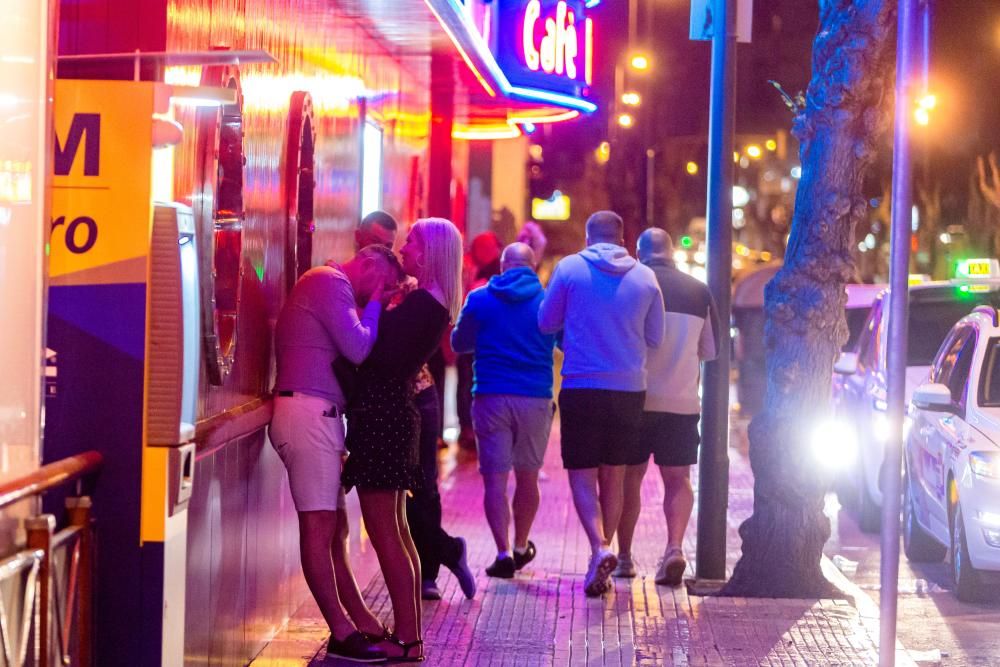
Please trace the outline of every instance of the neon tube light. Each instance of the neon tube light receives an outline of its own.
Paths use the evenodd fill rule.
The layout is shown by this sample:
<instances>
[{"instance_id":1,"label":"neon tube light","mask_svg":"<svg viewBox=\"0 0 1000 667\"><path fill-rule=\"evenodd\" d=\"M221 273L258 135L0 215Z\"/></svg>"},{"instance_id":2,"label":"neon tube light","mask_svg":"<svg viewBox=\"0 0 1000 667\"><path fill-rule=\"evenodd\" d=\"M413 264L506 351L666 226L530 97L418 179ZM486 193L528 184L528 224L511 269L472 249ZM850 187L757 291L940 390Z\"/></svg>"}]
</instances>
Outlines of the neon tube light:
<instances>
[{"instance_id":1,"label":"neon tube light","mask_svg":"<svg viewBox=\"0 0 1000 667\"><path fill-rule=\"evenodd\" d=\"M431 0L424 0L425 4L435 17L459 52L466 64L476 77L486 92L491 97L496 97L496 92L489 84L472 61L460 43L457 37L431 4Z\"/></svg>"},{"instance_id":2,"label":"neon tube light","mask_svg":"<svg viewBox=\"0 0 1000 667\"><path fill-rule=\"evenodd\" d=\"M496 61L485 42L475 29L469 30L468 22L462 21L475 54L485 65L487 72L496 83L501 93L508 97L542 102L590 113L598 109L596 104L570 95L531 88L512 85ZM446 32L471 70L492 98L497 95L486 81L484 76L476 66L460 43L456 34L448 26L442 17L431 4L433 0L423 0ZM453 12L460 17L465 16L465 10L458 0L445 0Z\"/></svg>"},{"instance_id":3,"label":"neon tube light","mask_svg":"<svg viewBox=\"0 0 1000 667\"><path fill-rule=\"evenodd\" d=\"M521 131L515 126L506 126L502 128L475 128L457 129L453 131L452 137L457 139L472 140L499 140L516 138L521 135Z\"/></svg>"}]
</instances>

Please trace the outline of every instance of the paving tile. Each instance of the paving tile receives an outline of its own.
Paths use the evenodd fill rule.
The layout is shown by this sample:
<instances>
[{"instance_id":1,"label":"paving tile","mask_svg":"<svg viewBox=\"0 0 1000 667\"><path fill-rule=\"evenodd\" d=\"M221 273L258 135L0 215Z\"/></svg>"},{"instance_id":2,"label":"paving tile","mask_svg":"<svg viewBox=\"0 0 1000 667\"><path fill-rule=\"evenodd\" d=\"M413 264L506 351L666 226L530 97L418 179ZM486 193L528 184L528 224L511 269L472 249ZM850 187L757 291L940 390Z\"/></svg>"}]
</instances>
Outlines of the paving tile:
<instances>
[{"instance_id":1,"label":"paving tile","mask_svg":"<svg viewBox=\"0 0 1000 667\"><path fill-rule=\"evenodd\" d=\"M481 667L652 666L709 667L747 665L876 665L878 653L855 608L844 601L690 597L684 588L672 589L655 585L652 578L666 538L661 506L662 482L652 470L642 484L644 504L634 542L640 575L631 580L614 580L614 590L600 599L588 599L582 593L582 578L588 564L589 548L574 512L565 473L559 465L557 424L550 444L541 491L543 504L531 536L540 549L536 560L512 580L490 580L483 571L496 554L482 511L482 484L474 464L454 465L441 483L445 530L468 539L469 561L477 575L479 590L475 600L465 601L454 578L444 568L438 581L444 599L423 604L424 633L429 665L464 665ZM265 650L254 665L329 665L316 658L326 637L314 603L305 606L273 645L282 649L280 662ZM739 555L738 527L752 509L752 475L747 460L731 450L728 555L730 569ZM374 613L391 623L391 606L381 577L376 572L363 588ZM693 561L695 517L683 548Z\"/></svg>"}]
</instances>

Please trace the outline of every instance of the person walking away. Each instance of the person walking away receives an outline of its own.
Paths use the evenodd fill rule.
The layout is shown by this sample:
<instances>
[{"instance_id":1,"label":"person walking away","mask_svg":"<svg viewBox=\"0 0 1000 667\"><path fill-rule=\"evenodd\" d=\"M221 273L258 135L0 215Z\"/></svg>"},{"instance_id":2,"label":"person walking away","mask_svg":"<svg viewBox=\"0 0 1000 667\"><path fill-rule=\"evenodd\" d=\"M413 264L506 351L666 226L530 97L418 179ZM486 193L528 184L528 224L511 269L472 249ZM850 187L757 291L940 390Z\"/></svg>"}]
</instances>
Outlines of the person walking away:
<instances>
[{"instance_id":1,"label":"person walking away","mask_svg":"<svg viewBox=\"0 0 1000 667\"><path fill-rule=\"evenodd\" d=\"M698 462L700 403L698 392L700 376L700 362L714 359L718 352L718 324L714 302L706 285L677 269L672 259L673 247L670 237L663 229L646 229L637 240L637 255L641 263L653 270L664 296L666 328L663 344L647 355L647 390L642 419L641 442L643 447L626 468L624 506L618 532L618 566L613 575L619 577L635 577L636 571L631 551L634 532L641 508L641 485L651 455L659 469L664 486L663 509L667 527L667 545L654 579L657 584L675 586L680 584L687 565L682 548L684 534L693 508L694 496L690 480L690 467Z\"/></svg>"},{"instance_id":2,"label":"person walking away","mask_svg":"<svg viewBox=\"0 0 1000 667\"><path fill-rule=\"evenodd\" d=\"M568 475L576 510L591 547L592 555L584 583L585 595L598 596L610 589L610 575L618 563L609 546L622 514L624 467L640 444L640 427L646 387L645 366L647 349L659 346L664 334L664 313L661 293L652 270L636 262L623 246L623 220L613 211L600 211L591 215L586 224L587 247L581 252L566 257L557 264L539 312L539 329L545 333L563 332L561 346L565 354L562 370L562 388L559 399L562 457Z\"/></svg>"},{"instance_id":3,"label":"person walking away","mask_svg":"<svg viewBox=\"0 0 1000 667\"><path fill-rule=\"evenodd\" d=\"M500 273L501 269L500 259L502 246L500 240L494 232L488 231L479 234L472 239L464 264L465 268L466 294L486 284L490 278ZM474 355L457 353L455 362L457 379L456 394L456 409L460 427L458 441L460 453L470 456L476 452L476 443L471 413Z\"/></svg>"},{"instance_id":4,"label":"person walking away","mask_svg":"<svg viewBox=\"0 0 1000 667\"><path fill-rule=\"evenodd\" d=\"M496 559L485 571L488 576L510 579L536 556L537 548L528 536L540 502L538 478L543 462L554 411L552 400L554 335L540 333L537 314L543 298L543 288L535 272L535 255L528 245L518 242L505 247L501 258L502 273L469 294L451 337L452 346L458 352L475 354L472 414L478 449L479 468L484 480L484 508L498 551ZM513 501L514 543L512 553L509 538L511 506L507 496L508 477L514 469L516 485Z\"/></svg>"},{"instance_id":5,"label":"person walking away","mask_svg":"<svg viewBox=\"0 0 1000 667\"><path fill-rule=\"evenodd\" d=\"M420 417L413 401L413 382L438 344L451 318L456 318L461 305L461 240L458 230L447 220L432 218L415 222L401 251L404 271L418 280L418 288L410 291L398 306L384 313L379 323L379 333L371 353L358 370L355 389L348 410L347 448L349 453L342 477L346 487L357 487L363 519L384 576L392 604L395 630L383 637L392 662L418 662L424 660L420 600L420 564L407 521L404 499L407 491L421 488L423 477L419 460Z\"/></svg>"},{"instance_id":6,"label":"person walking away","mask_svg":"<svg viewBox=\"0 0 1000 667\"><path fill-rule=\"evenodd\" d=\"M292 497L298 515L301 565L307 583L331 631L328 656L358 661L377 661L386 657L365 635L378 636L382 627L362 599L347 556L347 518L340 478L345 439L343 420L344 394L330 367L339 354L357 364L366 358L376 340L382 295L396 274L382 253L364 249L345 265L330 265L309 269L296 283L278 317L275 334L277 371L273 417L269 427L269 439L287 469ZM357 306L363 306L359 319Z\"/></svg>"},{"instance_id":7,"label":"person walking away","mask_svg":"<svg viewBox=\"0 0 1000 667\"><path fill-rule=\"evenodd\" d=\"M421 595L423 599L438 600L442 596L436 582L442 563L454 573L465 596L470 600L476 593L476 580L467 562L467 545L464 538L451 536L443 529L441 501L438 486L438 462L437 453L442 427L440 395L433 376L426 363L414 381L414 404L420 415L419 440L419 462L423 477L421 486L413 490L406 500L406 514L414 544L419 558L422 578ZM380 245L392 249L398 225L394 217L383 211L375 211L364 217L355 233L357 245ZM410 276L407 290L416 287L416 280ZM441 354L439 345L431 357ZM401 301L405 294L399 293L396 298Z\"/></svg>"}]
</instances>

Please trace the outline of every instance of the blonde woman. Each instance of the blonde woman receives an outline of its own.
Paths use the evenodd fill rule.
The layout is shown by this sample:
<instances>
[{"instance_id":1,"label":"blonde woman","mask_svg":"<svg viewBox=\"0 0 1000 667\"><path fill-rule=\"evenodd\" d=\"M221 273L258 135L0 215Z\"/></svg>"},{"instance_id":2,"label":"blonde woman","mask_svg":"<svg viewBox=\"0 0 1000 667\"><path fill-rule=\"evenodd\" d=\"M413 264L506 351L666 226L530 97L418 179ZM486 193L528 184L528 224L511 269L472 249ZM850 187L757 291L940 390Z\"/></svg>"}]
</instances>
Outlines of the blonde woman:
<instances>
[{"instance_id":1,"label":"blonde woman","mask_svg":"<svg viewBox=\"0 0 1000 667\"><path fill-rule=\"evenodd\" d=\"M415 222L401 251L403 271L417 280L418 287L409 293L399 305L381 315L377 340L369 356L358 370L356 392L348 409L347 449L350 453L342 475L345 486L358 488L362 515L385 578L393 608L395 631L383 633L383 644L392 662L418 662L424 660L420 620L420 565L405 517L405 491L421 487L423 477L419 461L420 416L413 400L413 380L438 345L450 321L455 320L461 306L461 273L462 251L460 233L450 221L432 217Z\"/></svg>"}]
</instances>

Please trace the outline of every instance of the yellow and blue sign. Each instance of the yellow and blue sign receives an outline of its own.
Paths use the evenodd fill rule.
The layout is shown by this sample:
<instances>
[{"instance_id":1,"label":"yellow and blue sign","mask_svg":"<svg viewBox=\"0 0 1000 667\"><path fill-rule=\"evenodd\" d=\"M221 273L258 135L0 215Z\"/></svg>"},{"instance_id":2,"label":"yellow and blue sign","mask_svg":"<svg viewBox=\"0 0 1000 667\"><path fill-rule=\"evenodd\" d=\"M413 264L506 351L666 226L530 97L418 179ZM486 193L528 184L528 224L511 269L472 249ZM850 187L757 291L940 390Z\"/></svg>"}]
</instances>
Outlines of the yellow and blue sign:
<instances>
[{"instance_id":1,"label":"yellow and blue sign","mask_svg":"<svg viewBox=\"0 0 1000 667\"><path fill-rule=\"evenodd\" d=\"M98 664L116 664L118 657L129 656L134 664L161 664L159 640L163 601L163 544L141 543L141 502L143 486L145 380L149 249L152 217L151 186L152 126L156 83L148 82L61 80L55 81L52 198L49 244L48 347L53 351L57 368L55 389L47 396L43 457L47 463L88 449L102 452L105 463L92 496L103 547L98 551L95 602L103 621L97 628ZM61 499L54 495L45 499L48 511L61 512ZM125 619L142 620L140 633Z\"/></svg>"}]
</instances>

